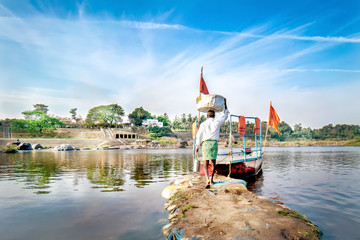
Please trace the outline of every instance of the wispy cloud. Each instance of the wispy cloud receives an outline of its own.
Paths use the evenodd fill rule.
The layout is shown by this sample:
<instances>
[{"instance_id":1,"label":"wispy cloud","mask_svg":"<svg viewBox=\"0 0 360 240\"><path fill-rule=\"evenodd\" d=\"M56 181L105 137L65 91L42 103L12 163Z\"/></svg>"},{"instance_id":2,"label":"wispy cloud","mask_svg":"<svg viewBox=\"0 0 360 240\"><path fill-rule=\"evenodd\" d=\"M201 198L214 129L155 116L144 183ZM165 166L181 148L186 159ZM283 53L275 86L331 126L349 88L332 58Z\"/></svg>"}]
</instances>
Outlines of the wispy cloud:
<instances>
[{"instance_id":1,"label":"wispy cloud","mask_svg":"<svg viewBox=\"0 0 360 240\"><path fill-rule=\"evenodd\" d=\"M185 112L195 113L195 98L198 94L200 68L204 65L204 76L210 91L227 97L232 111L250 115L259 114L266 118L268 100L272 99L283 114L282 119L290 123L301 122L308 124L315 122L310 116L307 120L302 111L311 110L326 113L326 104L330 101L336 106L343 104L359 81L352 81L348 87L339 81L338 103L333 101L334 86L321 86L321 91L305 88L295 81L300 73L308 72L325 73L335 72L359 78L359 69L348 69L329 63L325 68L312 60L314 56L325 61L319 54L344 43L356 44L360 42L358 36L305 36L297 35L298 31L305 29L313 23L273 31L268 25L258 26L239 32L225 32L196 29L177 24L172 24L110 19L110 20L87 18L83 5L79 5L79 19L62 19L37 14L26 19L19 18L0 5L0 48L4 57L0 58L0 81L21 82L23 86L14 88L8 83L1 93L0 118L16 116L36 103L48 104L55 115L67 114L70 108L77 107L83 117L92 106L116 102L123 106L128 113L138 106L143 106L154 114L162 114L166 112L172 116ZM318 81L318 76L306 81ZM356 112L356 116L360 116L360 112ZM303 43L297 45L297 40ZM327 114L332 117L336 114Z\"/></svg>"},{"instance_id":2,"label":"wispy cloud","mask_svg":"<svg viewBox=\"0 0 360 240\"><path fill-rule=\"evenodd\" d=\"M190 29L186 27L178 24L162 24L150 22L129 21L128 21L121 21L120 23L125 26L141 29L168 29L183 30Z\"/></svg>"},{"instance_id":3,"label":"wispy cloud","mask_svg":"<svg viewBox=\"0 0 360 240\"><path fill-rule=\"evenodd\" d=\"M297 68L295 69L283 69L271 70L267 70L270 72L275 71L292 72L334 72L351 73L360 73L360 70L342 69L309 69Z\"/></svg>"},{"instance_id":4,"label":"wispy cloud","mask_svg":"<svg viewBox=\"0 0 360 240\"><path fill-rule=\"evenodd\" d=\"M237 37L246 38L270 39L274 40L281 39L297 40L301 41L322 42L326 42L347 43L360 43L360 35L350 36L345 36L347 37L341 36L304 36L293 34L286 34L278 33L265 35L259 34L254 34L250 32L234 32L214 31L209 31L209 32L221 34L231 36L237 35ZM288 32L295 31L297 31L294 29Z\"/></svg>"},{"instance_id":5,"label":"wispy cloud","mask_svg":"<svg viewBox=\"0 0 360 240\"><path fill-rule=\"evenodd\" d=\"M269 38L278 39L288 39L305 41L324 42L329 42L348 43L360 43L360 37L351 37L331 36L304 36L290 35L286 35L280 34L278 35L273 35L269 36Z\"/></svg>"}]
</instances>

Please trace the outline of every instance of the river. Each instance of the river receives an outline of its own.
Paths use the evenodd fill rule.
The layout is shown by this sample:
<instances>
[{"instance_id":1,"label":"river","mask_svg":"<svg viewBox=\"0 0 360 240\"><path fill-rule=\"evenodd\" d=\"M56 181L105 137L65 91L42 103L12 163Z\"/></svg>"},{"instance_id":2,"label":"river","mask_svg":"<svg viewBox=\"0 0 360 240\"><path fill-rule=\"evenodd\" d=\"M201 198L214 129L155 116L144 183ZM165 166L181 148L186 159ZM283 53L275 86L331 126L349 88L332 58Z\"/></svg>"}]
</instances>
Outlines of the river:
<instances>
[{"instance_id":1,"label":"river","mask_svg":"<svg viewBox=\"0 0 360 240\"><path fill-rule=\"evenodd\" d=\"M152 239L163 239L161 229L167 222L168 213L163 208L165 201L161 196L161 192L172 180L178 176L192 172L192 149L161 150L117 150L61 152L41 151L20 152L15 154L0 154L0 227L1 239ZM299 147L297 148L267 148L264 157L263 173L255 179L249 180L249 189L274 201L281 202L304 215L317 225L324 234L322 239L360 239L360 190L359 186L360 174L360 147Z\"/></svg>"}]
</instances>

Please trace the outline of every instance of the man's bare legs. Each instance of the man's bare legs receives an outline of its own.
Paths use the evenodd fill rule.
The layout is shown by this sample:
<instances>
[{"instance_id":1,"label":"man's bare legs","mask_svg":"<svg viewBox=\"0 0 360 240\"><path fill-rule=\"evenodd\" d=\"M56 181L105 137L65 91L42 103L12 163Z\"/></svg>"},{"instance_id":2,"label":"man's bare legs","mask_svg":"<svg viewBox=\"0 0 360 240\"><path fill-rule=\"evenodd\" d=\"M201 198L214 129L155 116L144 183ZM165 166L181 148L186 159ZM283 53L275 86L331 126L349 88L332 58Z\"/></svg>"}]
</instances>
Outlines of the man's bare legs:
<instances>
[{"instance_id":1,"label":"man's bare legs","mask_svg":"<svg viewBox=\"0 0 360 240\"><path fill-rule=\"evenodd\" d=\"M203 166L203 168L206 179L207 185L206 183L206 188L208 188L211 186L209 185L214 183L213 178L214 178L215 170L216 160L214 159L212 160L205 160ZM209 173L208 171L209 167L209 163L211 167L211 172ZM210 178L209 176L210 174Z\"/></svg>"},{"instance_id":2,"label":"man's bare legs","mask_svg":"<svg viewBox=\"0 0 360 240\"><path fill-rule=\"evenodd\" d=\"M211 160L211 174L210 183L213 184L214 183L213 179L215 172L216 159L212 159L214 160Z\"/></svg>"},{"instance_id":3,"label":"man's bare legs","mask_svg":"<svg viewBox=\"0 0 360 240\"><path fill-rule=\"evenodd\" d=\"M209 160L205 160L203 165L203 169L205 174L206 180L206 188L209 188L210 187L210 183L208 170L209 166Z\"/></svg>"}]
</instances>

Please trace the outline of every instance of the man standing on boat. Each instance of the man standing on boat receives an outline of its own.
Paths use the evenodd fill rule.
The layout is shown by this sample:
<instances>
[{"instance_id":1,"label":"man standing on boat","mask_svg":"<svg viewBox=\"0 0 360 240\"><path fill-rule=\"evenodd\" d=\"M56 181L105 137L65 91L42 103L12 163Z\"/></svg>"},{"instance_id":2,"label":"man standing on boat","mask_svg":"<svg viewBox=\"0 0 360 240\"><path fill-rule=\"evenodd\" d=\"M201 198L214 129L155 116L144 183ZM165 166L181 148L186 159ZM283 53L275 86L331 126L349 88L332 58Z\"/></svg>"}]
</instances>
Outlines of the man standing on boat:
<instances>
[{"instance_id":1,"label":"man standing on boat","mask_svg":"<svg viewBox=\"0 0 360 240\"><path fill-rule=\"evenodd\" d=\"M212 109L207 112L207 120L200 124L200 126L196 136L196 152L198 152L201 144L202 146L202 158L204 162L203 167L207 182L206 188L210 188L210 184L213 184L213 178L215 171L216 160L218 152L218 142L220 130L221 125L225 122L229 115L229 111L227 108L226 99L224 99L224 104L225 108L222 112L218 113L215 118L215 113ZM208 171L209 161L211 161L211 167L210 180Z\"/></svg>"}]
</instances>

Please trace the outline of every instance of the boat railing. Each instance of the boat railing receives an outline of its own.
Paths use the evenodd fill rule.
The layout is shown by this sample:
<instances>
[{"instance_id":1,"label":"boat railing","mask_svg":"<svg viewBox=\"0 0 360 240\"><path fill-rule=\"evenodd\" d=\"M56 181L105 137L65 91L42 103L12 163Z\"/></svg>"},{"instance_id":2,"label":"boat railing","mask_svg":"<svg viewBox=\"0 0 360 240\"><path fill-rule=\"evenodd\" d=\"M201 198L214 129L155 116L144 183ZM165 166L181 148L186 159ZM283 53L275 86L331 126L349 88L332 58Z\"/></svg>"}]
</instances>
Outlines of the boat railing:
<instances>
[{"instance_id":1,"label":"boat railing","mask_svg":"<svg viewBox=\"0 0 360 240\"><path fill-rule=\"evenodd\" d=\"M241 161L253 161L255 157L251 156L247 156L247 142L248 138L254 138L255 146L255 147L251 149L251 152L255 152L256 154L256 158L258 157L262 157L262 140L261 131L262 133L261 125L261 121L256 121L257 117L245 117L246 124L254 122L254 132L250 134L245 133L245 134L234 133L233 130L234 126L233 125L233 118L238 118L241 116L239 115L235 115L231 114L230 117L230 127L229 131L230 135L229 151L228 155L230 156L232 163L234 160L234 156L237 155L243 155L243 160ZM238 152L234 152L233 136L234 137L238 137L242 138L243 144L242 149ZM260 129L257 132L256 129ZM259 124L259 126L256 125Z\"/></svg>"},{"instance_id":2,"label":"boat railing","mask_svg":"<svg viewBox=\"0 0 360 240\"><path fill-rule=\"evenodd\" d=\"M218 154L219 156L223 156L223 159L219 159L218 163L226 159L230 158L230 162L239 162L252 161L262 157L262 138L261 133L262 132L261 125L261 120L258 127L257 124L256 117L245 117L245 120L252 122L254 122L254 133L244 134L234 133L233 130L234 126L233 125L233 118L239 118L239 115L230 115L230 119L229 139L230 139L228 147L229 147L228 153L222 154ZM193 151L194 169L197 169L199 166L198 158L197 154L195 150L196 138L196 131L193 140ZM238 137L243 139L243 145L240 150L234 151L234 148L238 149L238 147L234 147L233 137ZM247 138L254 138L255 143L255 147L251 148L251 152L247 151L248 147L247 146ZM234 156L244 156L240 159L234 159ZM255 129L259 129L259 135ZM195 124L197 125L197 121Z\"/></svg>"}]
</instances>

